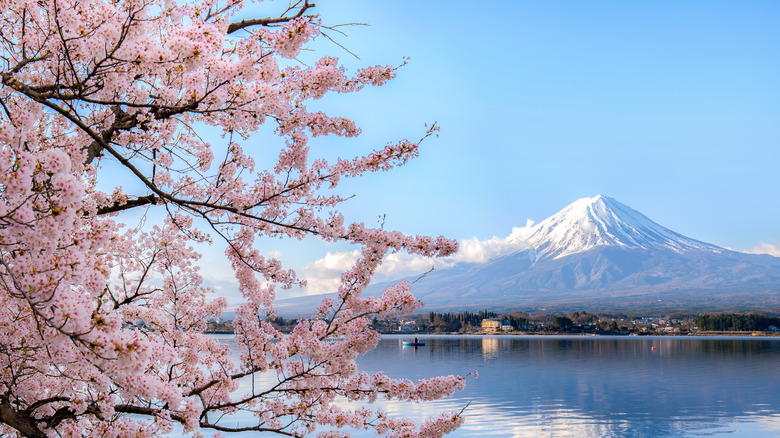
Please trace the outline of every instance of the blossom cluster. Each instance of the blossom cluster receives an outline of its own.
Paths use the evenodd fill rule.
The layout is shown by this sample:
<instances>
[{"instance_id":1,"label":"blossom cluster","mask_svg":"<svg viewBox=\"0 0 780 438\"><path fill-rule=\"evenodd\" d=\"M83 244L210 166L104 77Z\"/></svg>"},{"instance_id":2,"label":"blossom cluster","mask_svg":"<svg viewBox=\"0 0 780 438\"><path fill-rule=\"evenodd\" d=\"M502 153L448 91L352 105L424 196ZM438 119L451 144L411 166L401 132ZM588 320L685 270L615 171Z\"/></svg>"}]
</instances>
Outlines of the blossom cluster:
<instances>
[{"instance_id":1,"label":"blossom cluster","mask_svg":"<svg viewBox=\"0 0 780 438\"><path fill-rule=\"evenodd\" d=\"M362 295L386 255L402 251L436 258L457 251L456 242L442 237L414 236L349 222L338 210L340 180L399 167L418 155L421 141L437 132L435 124L417 141L401 140L358 156L329 161L315 156L311 138L327 135L353 138L361 129L347 118L307 109L310 102L332 93L347 93L382 85L395 76L397 67L372 66L351 73L333 56L324 56L312 66L293 66L289 60L320 34L321 21L309 13L312 2L293 2L282 17L236 22L244 3L239 0L0 0L3 28L0 34L0 337L0 411L0 435L146 437L169 435L175 422L194 437L206 430L275 432L290 435L344 436L340 428L368 429L392 436L440 436L458 427L463 417L452 412L419 424L362 406L349 410L339 408L338 400L374 401L381 397L412 402L440 398L464 387L464 378L449 376L415 382L360 372L355 359L376 347L380 335L369 327L371 317L406 314L419 306L409 283L402 282L375 298ZM343 274L337 298L324 301L312 318L302 318L288 336L274 328L276 291L303 283L281 261L260 251L260 237L299 239L309 236L354 244L362 252L354 266ZM234 327L241 358L236 361L226 347L204 333L210 321L218 319L228 304L209 289L200 274L198 244L223 244L243 301L237 306ZM247 140L266 123L274 123L280 146L276 161L269 164ZM237 391L241 380L265 372L275 377L273 384L246 392ZM254 413L255 423L239 428L220 419L241 410Z\"/></svg>"}]
</instances>

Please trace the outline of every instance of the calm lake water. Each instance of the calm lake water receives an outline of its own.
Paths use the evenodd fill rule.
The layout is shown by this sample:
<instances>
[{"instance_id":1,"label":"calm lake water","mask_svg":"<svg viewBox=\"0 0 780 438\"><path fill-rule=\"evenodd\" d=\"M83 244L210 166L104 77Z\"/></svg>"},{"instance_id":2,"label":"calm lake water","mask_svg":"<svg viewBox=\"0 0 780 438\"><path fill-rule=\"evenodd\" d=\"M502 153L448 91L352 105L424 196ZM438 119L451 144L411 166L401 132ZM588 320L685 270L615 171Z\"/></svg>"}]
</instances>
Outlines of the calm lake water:
<instances>
[{"instance_id":1,"label":"calm lake water","mask_svg":"<svg viewBox=\"0 0 780 438\"><path fill-rule=\"evenodd\" d=\"M780 437L780 338L624 337L542 336L420 336L423 348L404 347L401 342L410 336L384 336L378 348L359 360L360 368L370 371L384 371L392 377L425 378L447 374L465 374L477 370L480 377L468 379L468 388L449 399L419 404L382 401L378 404L394 415L402 415L419 421L444 410L459 410L466 406L466 423L449 437L696 437L704 436L739 437Z\"/></svg>"}]
</instances>

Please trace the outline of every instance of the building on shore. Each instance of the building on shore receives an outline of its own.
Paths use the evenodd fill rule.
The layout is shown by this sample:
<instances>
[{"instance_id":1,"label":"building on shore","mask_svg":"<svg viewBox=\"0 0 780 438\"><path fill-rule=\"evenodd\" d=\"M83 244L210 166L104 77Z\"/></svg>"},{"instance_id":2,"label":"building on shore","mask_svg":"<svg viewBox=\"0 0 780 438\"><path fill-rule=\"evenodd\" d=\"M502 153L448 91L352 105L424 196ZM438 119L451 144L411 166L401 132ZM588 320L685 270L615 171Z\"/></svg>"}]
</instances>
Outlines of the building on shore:
<instances>
[{"instance_id":1,"label":"building on shore","mask_svg":"<svg viewBox=\"0 0 780 438\"><path fill-rule=\"evenodd\" d=\"M483 331L494 332L498 331L501 327L501 321L494 319L490 318L482 319L481 327Z\"/></svg>"}]
</instances>

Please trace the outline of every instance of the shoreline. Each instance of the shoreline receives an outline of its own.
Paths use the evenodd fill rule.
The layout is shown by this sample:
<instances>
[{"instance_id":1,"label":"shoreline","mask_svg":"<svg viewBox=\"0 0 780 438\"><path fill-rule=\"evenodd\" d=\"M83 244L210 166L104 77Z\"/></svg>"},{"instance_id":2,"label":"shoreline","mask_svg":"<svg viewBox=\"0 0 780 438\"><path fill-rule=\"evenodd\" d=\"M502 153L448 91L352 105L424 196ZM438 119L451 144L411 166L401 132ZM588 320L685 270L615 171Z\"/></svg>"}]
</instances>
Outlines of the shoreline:
<instances>
[{"instance_id":1,"label":"shoreline","mask_svg":"<svg viewBox=\"0 0 780 438\"><path fill-rule=\"evenodd\" d=\"M780 337L780 333L776 332L744 331L722 332L710 331L706 331L686 333L655 333L633 334L609 333L582 333L560 332L522 332L518 331L509 333L491 332L462 333L454 332L442 332L438 333L434 332L427 333L411 332L394 332L380 333L383 335L395 335L418 336L441 335L480 336L538 336L542 337L547 336L578 336L593 337L597 336L622 337L704 337L712 336L733 337Z\"/></svg>"},{"instance_id":2,"label":"shoreline","mask_svg":"<svg viewBox=\"0 0 780 438\"><path fill-rule=\"evenodd\" d=\"M686 333L655 333L633 334L611 333L581 333L559 332L530 332L518 331L516 332L476 332L470 333L448 332L380 332L381 335L416 336L450 336L454 335L463 336L537 336L541 337L550 336L571 336L594 337L695 337L780 337L780 332L740 331L705 331ZM232 331L219 330L221 331L203 331L204 334L217 334L224 335L236 333Z\"/></svg>"}]
</instances>

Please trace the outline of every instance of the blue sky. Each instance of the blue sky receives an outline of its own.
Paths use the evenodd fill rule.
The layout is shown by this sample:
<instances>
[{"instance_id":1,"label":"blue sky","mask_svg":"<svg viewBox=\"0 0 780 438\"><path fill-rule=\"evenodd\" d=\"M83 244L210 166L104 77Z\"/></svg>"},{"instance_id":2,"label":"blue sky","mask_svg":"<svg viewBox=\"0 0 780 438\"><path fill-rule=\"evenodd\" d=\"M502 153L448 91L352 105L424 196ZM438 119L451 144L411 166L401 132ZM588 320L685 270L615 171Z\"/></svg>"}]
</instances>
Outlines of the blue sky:
<instances>
[{"instance_id":1,"label":"blue sky","mask_svg":"<svg viewBox=\"0 0 780 438\"><path fill-rule=\"evenodd\" d=\"M503 236L530 217L540 221L580 197L605 194L635 208L665 226L695 238L738 249L747 250L761 241L779 241L780 135L780 2L678 2L544 2L336 1L319 1L317 9L326 23L365 22L371 26L347 28L348 36L338 40L362 58L359 62L343 52L341 59L350 64L398 64L405 55L412 59L391 85L323 103L323 107L354 117L365 131L357 143L368 146L397 138L420 136L423 123L437 121L442 127L441 136L425 145L421 158L401 171L374 176L359 184L361 195L350 206L359 214L388 213L388 224L408 232L443 233L457 238Z\"/></svg>"},{"instance_id":2,"label":"blue sky","mask_svg":"<svg viewBox=\"0 0 780 438\"><path fill-rule=\"evenodd\" d=\"M443 234L451 238L498 242L529 219L539 222L582 196L607 195L638 210L660 224L695 239L746 252L764 243L769 251L780 248L780 48L780 2L772 1L496 1L492 2L434 1L319 0L315 9L326 25L360 22L370 25L342 28L348 35L331 34L360 60L322 38L317 52L302 56L305 63L323 54L336 54L351 68L376 64L401 65L405 56L412 58L390 84L356 94L329 97L309 106L353 118L364 131L358 139L314 139L312 149L330 156L357 154L402 138L419 139L426 123L438 122L442 135L425 143L420 158L393 172L373 175L343 186L345 193L358 195L343 207L348 218L375 224L379 215L386 214L386 227L412 234ZM316 250L312 241L301 245L272 241L266 245L294 265L312 271L323 251L330 253L334 273L348 248L332 247ZM267 15L269 4L248 8L247 14Z\"/></svg>"}]
</instances>

